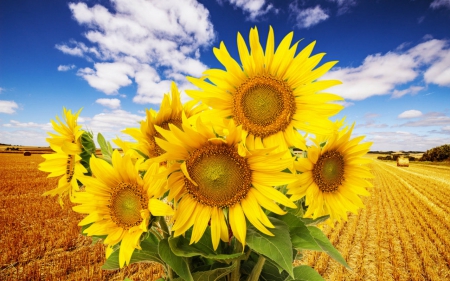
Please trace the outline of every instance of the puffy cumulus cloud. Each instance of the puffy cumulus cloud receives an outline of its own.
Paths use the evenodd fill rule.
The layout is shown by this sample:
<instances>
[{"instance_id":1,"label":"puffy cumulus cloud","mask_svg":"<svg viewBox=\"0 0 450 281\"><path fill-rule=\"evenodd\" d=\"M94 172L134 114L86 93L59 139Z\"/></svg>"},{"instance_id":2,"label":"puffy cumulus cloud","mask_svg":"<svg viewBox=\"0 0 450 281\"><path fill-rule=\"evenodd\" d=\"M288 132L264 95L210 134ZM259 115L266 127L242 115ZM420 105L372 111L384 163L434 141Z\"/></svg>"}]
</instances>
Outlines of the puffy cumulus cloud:
<instances>
[{"instance_id":1,"label":"puffy cumulus cloud","mask_svg":"<svg viewBox=\"0 0 450 281\"><path fill-rule=\"evenodd\" d=\"M134 69L131 65L121 62L115 62L111 63L95 63L94 66L95 70L90 68L84 68L78 70L77 75L82 76L89 84L91 86L109 95L113 95L118 94L118 89L124 86L130 85L132 82L128 77L134 77L135 73Z\"/></svg>"},{"instance_id":2,"label":"puffy cumulus cloud","mask_svg":"<svg viewBox=\"0 0 450 281\"><path fill-rule=\"evenodd\" d=\"M296 27L300 28L308 28L317 24L329 18L329 16L326 11L321 8L320 5L315 5L317 6L304 9L299 8L297 1L290 3L289 7L290 15L295 18L296 23Z\"/></svg>"},{"instance_id":3,"label":"puffy cumulus cloud","mask_svg":"<svg viewBox=\"0 0 450 281\"><path fill-rule=\"evenodd\" d=\"M13 101L4 100L0 100L0 113L12 114L15 113L16 109L20 108L19 107L17 103Z\"/></svg>"},{"instance_id":4,"label":"puffy cumulus cloud","mask_svg":"<svg viewBox=\"0 0 450 281\"><path fill-rule=\"evenodd\" d=\"M420 111L416 110L407 110L398 115L398 118L416 118L421 116L424 114Z\"/></svg>"},{"instance_id":5,"label":"puffy cumulus cloud","mask_svg":"<svg viewBox=\"0 0 450 281\"><path fill-rule=\"evenodd\" d=\"M273 4L267 4L266 6L266 1L264 0L217 0L220 4L224 2L227 2L236 7L241 9L249 16L249 20L256 20L257 18L266 14L270 11L274 11L277 14L278 10L274 8Z\"/></svg>"},{"instance_id":6,"label":"puffy cumulus cloud","mask_svg":"<svg viewBox=\"0 0 450 281\"><path fill-rule=\"evenodd\" d=\"M450 9L450 0L434 0L430 5L430 6L432 9L436 9L441 8L441 7Z\"/></svg>"},{"instance_id":7,"label":"puffy cumulus cloud","mask_svg":"<svg viewBox=\"0 0 450 281\"><path fill-rule=\"evenodd\" d=\"M446 50L448 51L442 53L440 57L436 62L432 64L432 66L427 69L424 74L424 78L427 83L432 83L437 85L450 87L450 50Z\"/></svg>"},{"instance_id":8,"label":"puffy cumulus cloud","mask_svg":"<svg viewBox=\"0 0 450 281\"><path fill-rule=\"evenodd\" d=\"M97 99L95 102L99 104L112 109L116 109L120 108L121 104L121 101L118 99L114 99L100 98L102 99Z\"/></svg>"},{"instance_id":9,"label":"puffy cumulus cloud","mask_svg":"<svg viewBox=\"0 0 450 281\"><path fill-rule=\"evenodd\" d=\"M59 65L57 69L59 71L67 71L75 68L76 66L72 64L73 65Z\"/></svg>"},{"instance_id":10,"label":"puffy cumulus cloud","mask_svg":"<svg viewBox=\"0 0 450 281\"><path fill-rule=\"evenodd\" d=\"M107 140L111 140L118 137L124 140L135 141L128 135L126 135L120 132L126 128L139 128L139 122L145 119L145 115L137 115L121 109L117 109L97 114L90 118L83 126L84 129L88 129L93 131L95 135L100 132Z\"/></svg>"},{"instance_id":11,"label":"puffy cumulus cloud","mask_svg":"<svg viewBox=\"0 0 450 281\"><path fill-rule=\"evenodd\" d=\"M325 79L336 79L340 80L344 83L332 89L334 93L338 94L347 99L354 100L362 100L372 96L392 94L393 98L397 98L407 94L417 94L423 87L414 85L405 90L395 90L396 87L412 82L421 75L426 83L431 83L443 86L450 86L450 49L448 40L443 40L431 39L402 52L397 51L389 52L385 54L376 54L367 56L361 65L356 67L351 67L335 68L322 77Z\"/></svg>"},{"instance_id":12,"label":"puffy cumulus cloud","mask_svg":"<svg viewBox=\"0 0 450 281\"><path fill-rule=\"evenodd\" d=\"M158 1L132 0L110 0L113 6L110 10L99 4L90 7L85 3L70 3L69 7L75 20L87 28L85 37L94 46L90 47L81 42L71 41L67 44L60 44L55 47L67 54L86 57L90 59L91 54L96 61L93 68L86 68L78 70L78 75L84 78L93 87L108 94L116 94L121 87L131 84L133 80L137 83L138 91L135 101L160 103L163 93L169 91L169 87L161 91L163 87L169 85L169 80L174 80L179 83L185 81L185 75L198 76L207 68L200 60L200 49L211 45L215 37L213 26L209 19L209 11L201 4L194 0L180 1L176 0Z\"/></svg>"}]
</instances>

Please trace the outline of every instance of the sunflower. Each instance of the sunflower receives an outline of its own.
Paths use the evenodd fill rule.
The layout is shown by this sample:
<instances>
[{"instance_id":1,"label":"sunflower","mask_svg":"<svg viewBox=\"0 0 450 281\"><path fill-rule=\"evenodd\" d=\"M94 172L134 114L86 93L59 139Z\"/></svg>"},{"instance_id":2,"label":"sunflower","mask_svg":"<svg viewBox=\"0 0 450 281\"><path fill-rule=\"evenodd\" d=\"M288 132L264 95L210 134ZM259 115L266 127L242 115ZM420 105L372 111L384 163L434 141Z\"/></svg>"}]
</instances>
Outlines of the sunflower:
<instances>
[{"instance_id":1,"label":"sunflower","mask_svg":"<svg viewBox=\"0 0 450 281\"><path fill-rule=\"evenodd\" d=\"M83 231L89 236L95 235L99 236L106 235L104 242L108 247L107 255L111 252L111 247L120 242L119 262L120 268L129 263L134 249L140 249L139 245L141 234L147 231L150 216L169 216L173 214L172 208L159 200L153 198L156 194L160 194L163 182L154 179L154 175L159 171L159 165L156 163L149 168L142 179L138 173L139 160L134 165L129 155L122 156L116 149L112 156L112 166L107 162L93 156L90 160L90 166L95 177L80 176L80 181L86 186L85 191L77 193L73 201L81 205L74 206L73 210L79 213L88 214L78 225L82 226L92 224Z\"/></svg>"},{"instance_id":2,"label":"sunflower","mask_svg":"<svg viewBox=\"0 0 450 281\"><path fill-rule=\"evenodd\" d=\"M298 158L295 163L296 169L302 173L298 175L298 181L288 186L288 193L293 195L289 198L294 201L306 196L305 202L308 207L305 217L310 217L315 218L329 214L332 220L336 220L347 219L347 211L356 213L359 208L363 208L364 205L358 195L366 196L370 195L365 187L374 187L367 179L373 177L367 164L371 163L371 160L363 157L369 150L372 142L360 143L364 136L360 136L350 140L351 134L353 129L353 125L349 130L345 128L329 137L322 149L318 143L307 150L307 158Z\"/></svg>"},{"instance_id":3,"label":"sunflower","mask_svg":"<svg viewBox=\"0 0 450 281\"><path fill-rule=\"evenodd\" d=\"M227 220L235 237L244 245L246 240L246 219L260 231L268 235L274 235L265 227L274 228L261 207L278 214L286 213L274 202L293 208L297 207L286 196L271 186L280 186L295 181L295 175L281 171L293 165L293 159L281 159L282 153L271 153L273 149L262 149L249 151L241 144L242 132L241 126L236 127L233 120L224 120L227 129L222 131L228 134L224 137L216 136L217 130L204 124L201 118L198 118L195 127L191 127L184 118L181 129L174 125L169 125L170 131L156 127L164 139L156 139L158 145L167 152L154 160L165 161L175 160L169 170L170 175L168 179L169 192L168 200L175 198L176 206L173 229L175 237L184 233L193 226L191 244L199 241L210 221L213 246L216 250L220 240L229 241Z\"/></svg>"},{"instance_id":4,"label":"sunflower","mask_svg":"<svg viewBox=\"0 0 450 281\"><path fill-rule=\"evenodd\" d=\"M297 129L314 134L328 134L331 123L327 118L337 113L344 107L330 102L343 99L335 94L317 93L342 82L335 80L315 81L336 64L336 61L328 62L316 68L324 54L319 54L309 57L316 42L310 44L296 55L298 42L291 47L293 31L284 38L274 52L274 32L270 26L265 52L260 43L257 28L250 29L249 41L250 45L250 51L242 36L238 32L237 43L241 65L230 56L223 42L213 50L216 57L222 63L226 70L216 69L205 70L203 77L199 78L188 77L189 81L199 88L199 90L187 90L186 93L193 98L201 101L212 108L211 117L216 119L232 117L237 125L241 125L246 136L246 143L249 148L267 148L278 146L278 151L284 151L295 144L298 148L306 149L304 137L298 133Z\"/></svg>"},{"instance_id":5,"label":"sunflower","mask_svg":"<svg viewBox=\"0 0 450 281\"><path fill-rule=\"evenodd\" d=\"M70 110L63 109L64 120L62 122L58 116L56 118L57 122L51 120L52 125L57 134L51 133L47 133L52 137L46 139L52 149L56 153L43 155L45 161L39 165L39 170L51 173L47 177L57 177L62 176L58 182L58 187L43 194L45 196L51 195L52 196L59 195L58 201L63 207L63 198L68 195L72 198L73 192L79 190L77 179L88 171L80 164L82 148L80 138L84 131L80 129L82 127L77 124L77 119L81 111L81 108L77 113L73 114Z\"/></svg>"},{"instance_id":6,"label":"sunflower","mask_svg":"<svg viewBox=\"0 0 450 281\"><path fill-rule=\"evenodd\" d=\"M183 105L180 98L180 93L177 88L176 84L172 81L171 90L171 95L165 94L161 104L159 112L157 113L152 109L146 110L146 120L141 121L140 128L128 128L122 131L137 140L137 143L126 142L119 139L113 141L127 153L135 153L135 148L150 158L158 156L164 153L164 150L159 147L155 141L155 137L162 137L154 128L155 125L168 129L168 124L173 124L179 127L181 127L182 114L185 113L188 118L195 116L207 108L203 105L196 106L197 102L193 101L188 102Z\"/></svg>"}]
</instances>

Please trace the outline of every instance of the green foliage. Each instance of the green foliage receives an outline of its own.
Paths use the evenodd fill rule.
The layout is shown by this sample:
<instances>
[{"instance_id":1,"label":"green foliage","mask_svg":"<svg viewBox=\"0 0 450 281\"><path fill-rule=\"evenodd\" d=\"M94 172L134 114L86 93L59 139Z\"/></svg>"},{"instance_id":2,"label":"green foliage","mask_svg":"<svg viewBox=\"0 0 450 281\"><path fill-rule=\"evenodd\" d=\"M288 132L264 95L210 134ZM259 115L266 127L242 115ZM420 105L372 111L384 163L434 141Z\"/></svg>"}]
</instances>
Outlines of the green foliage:
<instances>
[{"instance_id":1,"label":"green foliage","mask_svg":"<svg viewBox=\"0 0 450 281\"><path fill-rule=\"evenodd\" d=\"M446 145L439 146L426 151L419 160L420 161L439 161L450 160L450 145L448 144L444 144Z\"/></svg>"},{"instance_id":2,"label":"green foliage","mask_svg":"<svg viewBox=\"0 0 450 281\"><path fill-rule=\"evenodd\" d=\"M189 281L194 281L189 267L188 258L178 256L174 254L169 245L168 239L164 239L159 242L158 252L163 261L169 266L168 271L172 270L180 277L184 280Z\"/></svg>"},{"instance_id":3,"label":"green foliage","mask_svg":"<svg viewBox=\"0 0 450 281\"><path fill-rule=\"evenodd\" d=\"M301 265L294 268L294 279L293 279L291 280L299 281L324 281L324 280L321 275L312 268L308 266L304 265ZM286 279L286 281L288 281L292 279Z\"/></svg>"},{"instance_id":4,"label":"green foliage","mask_svg":"<svg viewBox=\"0 0 450 281\"><path fill-rule=\"evenodd\" d=\"M222 262L227 263L240 258L245 254L241 253L235 253L227 254L220 246L215 252L212 244L211 235L211 231L208 227L199 242L189 245L191 235L191 231L186 232L185 236L180 236L173 238L169 238L169 244L174 254L178 256L184 257L188 257L201 256L208 259L216 260Z\"/></svg>"},{"instance_id":5,"label":"green foliage","mask_svg":"<svg viewBox=\"0 0 450 281\"><path fill-rule=\"evenodd\" d=\"M155 235L151 233L147 233L143 238L144 238L140 243L141 250L135 250L132 255L130 262L130 264L138 262L152 262L163 263L163 261L159 255L158 250L159 239ZM108 258L102 267L102 269L107 270L114 270L120 268L119 263L119 246Z\"/></svg>"},{"instance_id":6,"label":"green foliage","mask_svg":"<svg viewBox=\"0 0 450 281\"><path fill-rule=\"evenodd\" d=\"M112 156L113 150L111 145L110 142L107 142L101 133L98 133L97 137L97 141L101 149L102 157L104 160L111 164L112 162Z\"/></svg>"},{"instance_id":7,"label":"green foliage","mask_svg":"<svg viewBox=\"0 0 450 281\"><path fill-rule=\"evenodd\" d=\"M269 236L262 233L252 225L247 225L247 242L246 242L251 249L256 252L263 255L272 261L281 268L287 271L289 275L293 276L293 270L292 263L293 259L292 252L292 245L288 226L283 221L270 217L268 218L275 227L270 229L274 236Z\"/></svg>"},{"instance_id":8,"label":"green foliage","mask_svg":"<svg viewBox=\"0 0 450 281\"><path fill-rule=\"evenodd\" d=\"M95 144L93 138L93 133L91 132L86 132L86 131L82 134L81 139L82 151L80 154L81 159L80 163L86 168L87 172L85 175L89 176L93 176L91 171L89 162L92 155L95 154L96 150Z\"/></svg>"}]
</instances>

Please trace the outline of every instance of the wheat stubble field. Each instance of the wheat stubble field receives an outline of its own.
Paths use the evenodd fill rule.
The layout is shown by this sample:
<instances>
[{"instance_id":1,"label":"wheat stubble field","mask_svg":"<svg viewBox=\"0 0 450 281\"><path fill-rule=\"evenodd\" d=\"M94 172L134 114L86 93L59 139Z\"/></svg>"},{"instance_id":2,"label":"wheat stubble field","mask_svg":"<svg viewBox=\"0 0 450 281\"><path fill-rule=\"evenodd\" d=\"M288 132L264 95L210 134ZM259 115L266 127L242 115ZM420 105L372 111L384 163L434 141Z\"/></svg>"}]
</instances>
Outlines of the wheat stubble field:
<instances>
[{"instance_id":1,"label":"wheat stubble field","mask_svg":"<svg viewBox=\"0 0 450 281\"><path fill-rule=\"evenodd\" d=\"M450 280L450 165L434 165L428 162L412 162L410 167L397 167L395 162L374 160L372 166L374 188L370 190L372 195L364 199L366 207L356 215L350 215L348 221L338 224L333 228L324 225L324 231L335 246L343 255L353 270L349 271L323 254L314 252L307 252L300 263L312 265L326 280ZM161 269L151 264L136 264L124 269L115 271L102 271L100 268L104 261L104 250L101 244L91 245L91 239L81 235L77 223L83 217L67 208L61 209L54 199L40 196L45 191L57 185L57 179L46 179L46 173L37 170L38 164L44 160L40 155L34 154L28 157L18 153L0 153L0 280L122 280L127 276L133 280L155 280L161 276Z\"/></svg>"}]
</instances>

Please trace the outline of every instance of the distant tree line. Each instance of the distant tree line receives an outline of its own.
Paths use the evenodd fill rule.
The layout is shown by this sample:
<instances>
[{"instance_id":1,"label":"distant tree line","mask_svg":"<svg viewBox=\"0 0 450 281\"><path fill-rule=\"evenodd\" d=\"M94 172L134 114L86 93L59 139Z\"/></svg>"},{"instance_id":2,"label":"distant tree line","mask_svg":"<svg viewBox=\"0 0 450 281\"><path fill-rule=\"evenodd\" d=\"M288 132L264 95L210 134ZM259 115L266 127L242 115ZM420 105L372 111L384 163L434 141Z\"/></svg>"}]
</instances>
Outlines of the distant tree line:
<instances>
[{"instance_id":1,"label":"distant tree line","mask_svg":"<svg viewBox=\"0 0 450 281\"><path fill-rule=\"evenodd\" d=\"M419 160L422 161L439 161L450 160L450 144L446 144L444 145L427 150Z\"/></svg>"},{"instance_id":2,"label":"distant tree line","mask_svg":"<svg viewBox=\"0 0 450 281\"><path fill-rule=\"evenodd\" d=\"M19 151L19 148L17 147L8 147L4 150L9 151L7 150L14 151Z\"/></svg>"}]
</instances>

